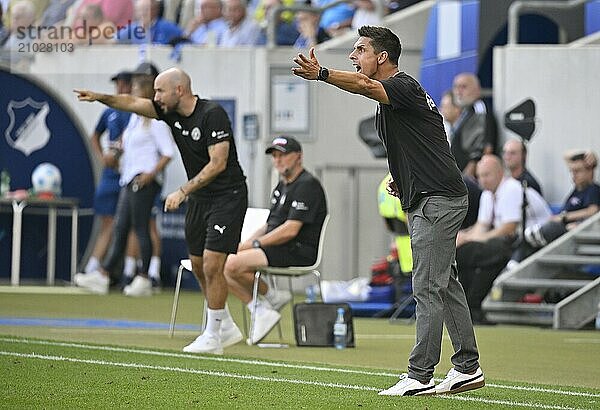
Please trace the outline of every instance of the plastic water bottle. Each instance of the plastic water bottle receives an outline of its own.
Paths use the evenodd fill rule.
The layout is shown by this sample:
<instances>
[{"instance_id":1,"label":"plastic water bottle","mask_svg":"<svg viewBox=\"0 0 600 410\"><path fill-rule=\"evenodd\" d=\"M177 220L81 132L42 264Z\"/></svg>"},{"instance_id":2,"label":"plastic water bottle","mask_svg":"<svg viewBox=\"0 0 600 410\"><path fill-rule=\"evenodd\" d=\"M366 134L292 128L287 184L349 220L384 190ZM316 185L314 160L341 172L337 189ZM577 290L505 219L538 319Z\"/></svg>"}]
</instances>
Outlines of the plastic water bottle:
<instances>
[{"instance_id":1,"label":"plastic water bottle","mask_svg":"<svg viewBox=\"0 0 600 410\"><path fill-rule=\"evenodd\" d=\"M334 345L336 349L346 349L346 344L347 326L344 319L344 308L338 308L337 313L337 317L333 327L334 341Z\"/></svg>"},{"instance_id":2,"label":"plastic water bottle","mask_svg":"<svg viewBox=\"0 0 600 410\"><path fill-rule=\"evenodd\" d=\"M316 290L314 285L310 285L305 288L306 293L306 303L314 303L316 300Z\"/></svg>"},{"instance_id":3,"label":"plastic water bottle","mask_svg":"<svg viewBox=\"0 0 600 410\"><path fill-rule=\"evenodd\" d=\"M600 302L598 305L598 311L595 322L595 328L598 330L600 330Z\"/></svg>"}]
</instances>

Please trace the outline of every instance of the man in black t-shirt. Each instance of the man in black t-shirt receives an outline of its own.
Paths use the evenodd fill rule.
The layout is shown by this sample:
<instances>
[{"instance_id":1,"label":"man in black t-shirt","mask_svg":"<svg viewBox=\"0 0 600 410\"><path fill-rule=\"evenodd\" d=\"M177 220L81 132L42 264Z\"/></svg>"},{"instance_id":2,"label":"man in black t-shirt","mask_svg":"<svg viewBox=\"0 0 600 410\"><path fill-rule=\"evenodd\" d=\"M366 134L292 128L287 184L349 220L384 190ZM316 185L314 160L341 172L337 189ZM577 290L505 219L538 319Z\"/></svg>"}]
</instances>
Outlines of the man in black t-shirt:
<instances>
[{"instance_id":1,"label":"man in black t-shirt","mask_svg":"<svg viewBox=\"0 0 600 410\"><path fill-rule=\"evenodd\" d=\"M75 90L80 101L98 101L119 110L130 111L151 118L161 119L169 125L178 148L189 180L165 198L165 211L176 210L184 201L188 200L185 223L185 235L193 270L200 283L208 301L207 322L205 332L182 350L186 352L222 354L224 348L243 340L243 335L232 319L226 307L227 285L223 272L227 254L236 253L247 204L247 189L244 175L239 164L230 122L224 109L216 103L202 99L192 93L190 77L180 69L172 68L158 75L154 83L155 93L154 100L125 95L106 95L84 90Z\"/></svg>"},{"instance_id":2,"label":"man in black t-shirt","mask_svg":"<svg viewBox=\"0 0 600 410\"><path fill-rule=\"evenodd\" d=\"M303 168L301 144L291 136L281 136L274 139L264 153L271 154L274 168L280 176L280 181L272 192L270 212L266 223L247 240L239 245L237 254L228 257L225 267L225 274L231 292L247 305L254 318L253 334L249 338L250 344L259 343L280 320L279 310L292 298L288 292L274 290L261 280L259 284L259 294L263 295L265 300L258 302L255 313L252 297L252 282L257 268L268 266L277 267L300 266L310 266L316 261L321 229L327 213L327 207L325 193L319 181Z\"/></svg>"},{"instance_id":3,"label":"man in black t-shirt","mask_svg":"<svg viewBox=\"0 0 600 410\"><path fill-rule=\"evenodd\" d=\"M385 27L362 26L358 31L359 36L349 57L356 69L356 73L330 69L320 66L312 48L307 57L300 53L293 61L299 66L292 68L292 72L302 78L327 82L345 91L366 96L378 102L376 124L379 136L387 150L388 163L393 179L389 185L390 192L399 197L408 216L413 258L413 291L416 302L416 342L409 359L408 374L403 374L397 384L378 394L399 396L456 393L484 386L484 377L478 362L479 358L474 333L464 292L458 280L455 259L457 233L467 211L467 191L448 145L441 116L433 100L415 79L397 69L401 46L398 37ZM439 385L435 386L433 379L434 369L440 359L442 334L444 322L456 351L452 358L454 367Z\"/></svg>"}]
</instances>

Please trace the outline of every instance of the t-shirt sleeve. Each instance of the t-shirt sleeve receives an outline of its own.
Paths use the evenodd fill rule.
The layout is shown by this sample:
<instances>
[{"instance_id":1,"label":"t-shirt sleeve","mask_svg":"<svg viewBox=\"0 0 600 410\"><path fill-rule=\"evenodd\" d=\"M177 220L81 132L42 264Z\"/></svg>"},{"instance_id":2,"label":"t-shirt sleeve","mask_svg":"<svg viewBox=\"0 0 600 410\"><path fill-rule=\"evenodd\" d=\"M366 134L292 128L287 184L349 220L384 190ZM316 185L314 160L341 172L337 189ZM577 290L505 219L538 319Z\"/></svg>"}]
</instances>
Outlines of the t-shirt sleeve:
<instances>
[{"instance_id":1,"label":"t-shirt sleeve","mask_svg":"<svg viewBox=\"0 0 600 410\"><path fill-rule=\"evenodd\" d=\"M498 210L498 219L500 224L512 223L517 222L517 223L521 222L522 216L522 190L519 184L512 184L506 187L506 191L502 197L502 199L498 201L497 212Z\"/></svg>"},{"instance_id":2,"label":"t-shirt sleeve","mask_svg":"<svg viewBox=\"0 0 600 410\"><path fill-rule=\"evenodd\" d=\"M492 195L490 191L485 191L481 193L480 199L477 222L487 225L491 225L493 223L492 218L493 212L493 208Z\"/></svg>"},{"instance_id":3,"label":"t-shirt sleeve","mask_svg":"<svg viewBox=\"0 0 600 410\"><path fill-rule=\"evenodd\" d=\"M104 110L99 119L96 125L95 130L96 133L101 134L105 132L107 128L107 121L109 113L109 109L105 110Z\"/></svg>"},{"instance_id":4,"label":"t-shirt sleeve","mask_svg":"<svg viewBox=\"0 0 600 410\"><path fill-rule=\"evenodd\" d=\"M162 156L173 157L174 153L174 144L171 133L170 128L163 121L152 120L152 135L159 152Z\"/></svg>"},{"instance_id":5,"label":"t-shirt sleeve","mask_svg":"<svg viewBox=\"0 0 600 410\"><path fill-rule=\"evenodd\" d=\"M208 132L207 139L207 146L213 145L221 142L233 140L233 134L230 121L224 109L219 106L209 111L206 116L204 129Z\"/></svg>"},{"instance_id":6,"label":"t-shirt sleeve","mask_svg":"<svg viewBox=\"0 0 600 410\"><path fill-rule=\"evenodd\" d=\"M388 78L390 79L380 80L385 90L391 105L394 109L407 108L414 106L416 99L416 92L418 91L407 82L400 78Z\"/></svg>"},{"instance_id":7,"label":"t-shirt sleeve","mask_svg":"<svg viewBox=\"0 0 600 410\"><path fill-rule=\"evenodd\" d=\"M587 208L591 205L595 205L600 206L600 186L594 184L592 185L591 185L589 190L588 193L584 199L583 208Z\"/></svg>"},{"instance_id":8,"label":"t-shirt sleeve","mask_svg":"<svg viewBox=\"0 0 600 410\"><path fill-rule=\"evenodd\" d=\"M118 131L121 135L128 125L131 117L131 113L127 112L118 112L119 127Z\"/></svg>"},{"instance_id":9,"label":"t-shirt sleeve","mask_svg":"<svg viewBox=\"0 0 600 410\"><path fill-rule=\"evenodd\" d=\"M319 207L319 203L322 198L317 194L320 192L320 188L312 181L310 182L304 183L295 190L288 216L288 220L298 220L304 223L312 223L315 221Z\"/></svg>"}]
</instances>

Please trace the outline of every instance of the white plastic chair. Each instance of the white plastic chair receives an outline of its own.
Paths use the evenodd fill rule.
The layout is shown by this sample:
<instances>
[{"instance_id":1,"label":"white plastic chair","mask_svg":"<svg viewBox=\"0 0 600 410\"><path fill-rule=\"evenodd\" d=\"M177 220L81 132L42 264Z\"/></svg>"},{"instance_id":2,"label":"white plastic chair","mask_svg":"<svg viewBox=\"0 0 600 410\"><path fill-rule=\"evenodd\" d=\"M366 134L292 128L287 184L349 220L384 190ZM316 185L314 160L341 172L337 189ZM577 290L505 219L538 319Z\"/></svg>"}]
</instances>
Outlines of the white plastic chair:
<instances>
[{"instance_id":1,"label":"white plastic chair","mask_svg":"<svg viewBox=\"0 0 600 410\"><path fill-rule=\"evenodd\" d=\"M265 223L269 214L270 210L263 208L248 208L245 215L241 235L241 241L243 241L250 237L253 233ZM184 269L188 271L192 272L192 264L190 259L181 259L178 271L172 309L171 318L169 329L169 337L173 336L177 312L182 275ZM205 328L207 311L207 301L205 297L202 321L202 330ZM244 323L244 328L246 328L246 324ZM244 321L245 323L245 314L244 316Z\"/></svg>"},{"instance_id":2,"label":"white plastic chair","mask_svg":"<svg viewBox=\"0 0 600 410\"><path fill-rule=\"evenodd\" d=\"M321 280L321 275L318 269L322 258L323 248L327 225L329 224L330 215L326 215L320 232L317 256L314 264L309 266L272 267L267 266L256 270L253 287L253 299L254 303L253 310L256 311L258 300L258 287L261 275L266 274L276 277L288 277L289 289L293 297L292 279L306 275L312 274L316 277L320 295L322 295ZM253 334L255 322L255 315L251 315L251 320L249 332L250 338ZM293 323L293 308L290 309Z\"/></svg>"}]
</instances>

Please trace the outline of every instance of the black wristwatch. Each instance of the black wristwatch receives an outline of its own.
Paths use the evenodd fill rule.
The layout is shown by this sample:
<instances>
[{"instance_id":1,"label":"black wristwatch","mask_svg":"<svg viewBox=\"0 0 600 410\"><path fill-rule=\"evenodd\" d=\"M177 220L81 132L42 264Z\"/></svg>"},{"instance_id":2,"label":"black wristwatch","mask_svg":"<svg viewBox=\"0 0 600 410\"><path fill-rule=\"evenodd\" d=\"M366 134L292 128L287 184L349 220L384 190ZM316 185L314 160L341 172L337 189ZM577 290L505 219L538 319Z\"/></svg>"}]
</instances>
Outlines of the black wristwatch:
<instances>
[{"instance_id":1,"label":"black wristwatch","mask_svg":"<svg viewBox=\"0 0 600 410\"><path fill-rule=\"evenodd\" d=\"M254 239L252 242L252 247L255 248L261 248L261 244L259 240L258 239Z\"/></svg>"},{"instance_id":2,"label":"black wristwatch","mask_svg":"<svg viewBox=\"0 0 600 410\"><path fill-rule=\"evenodd\" d=\"M321 81L325 81L328 79L329 75L329 70L325 67L320 67L317 78L317 80Z\"/></svg>"}]
</instances>

